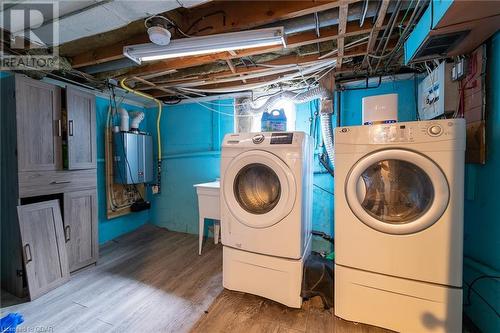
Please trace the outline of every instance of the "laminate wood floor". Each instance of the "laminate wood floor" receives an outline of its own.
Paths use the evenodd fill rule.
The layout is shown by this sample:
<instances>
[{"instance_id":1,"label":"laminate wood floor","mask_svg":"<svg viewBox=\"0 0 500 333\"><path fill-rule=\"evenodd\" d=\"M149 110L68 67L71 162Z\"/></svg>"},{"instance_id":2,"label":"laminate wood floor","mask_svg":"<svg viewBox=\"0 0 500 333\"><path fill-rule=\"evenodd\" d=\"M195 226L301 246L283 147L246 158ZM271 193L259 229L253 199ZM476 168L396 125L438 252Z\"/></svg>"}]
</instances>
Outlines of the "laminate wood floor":
<instances>
[{"instance_id":1,"label":"laminate wood floor","mask_svg":"<svg viewBox=\"0 0 500 333\"><path fill-rule=\"evenodd\" d=\"M222 247L209 241L204 244L202 257L197 255L197 236L173 232L147 225L134 232L119 238L102 246L98 264L74 274L69 282L32 302L26 302L2 292L1 305L1 317L13 311L21 313L25 320L20 331L47 332L242 332L360 332L371 333L388 331L379 328L347 322L335 317L332 312L323 310L320 301L314 299L304 303L303 309L291 309L272 301L248 294L222 290Z\"/></svg>"}]
</instances>

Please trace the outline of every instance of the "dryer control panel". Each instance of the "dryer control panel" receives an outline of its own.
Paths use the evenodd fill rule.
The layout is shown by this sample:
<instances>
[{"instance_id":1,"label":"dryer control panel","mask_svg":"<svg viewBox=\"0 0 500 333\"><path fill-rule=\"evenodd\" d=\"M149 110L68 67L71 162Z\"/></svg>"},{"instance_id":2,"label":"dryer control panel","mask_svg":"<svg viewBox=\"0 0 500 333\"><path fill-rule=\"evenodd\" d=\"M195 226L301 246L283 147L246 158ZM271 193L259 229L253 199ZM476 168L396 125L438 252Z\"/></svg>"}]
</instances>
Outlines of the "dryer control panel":
<instances>
[{"instance_id":1,"label":"dryer control panel","mask_svg":"<svg viewBox=\"0 0 500 333\"><path fill-rule=\"evenodd\" d=\"M440 119L442 120L421 121L405 122L390 124L384 124L363 126L341 127L335 129L335 140L336 144L373 144L377 145L390 144L418 143L456 140L465 141L465 135L464 131L465 123L464 119Z\"/></svg>"},{"instance_id":2,"label":"dryer control panel","mask_svg":"<svg viewBox=\"0 0 500 333\"><path fill-rule=\"evenodd\" d=\"M402 142L409 142L413 141L412 126L409 126L401 124L396 124L392 125L380 125L370 126L369 133L370 143L375 143Z\"/></svg>"}]
</instances>

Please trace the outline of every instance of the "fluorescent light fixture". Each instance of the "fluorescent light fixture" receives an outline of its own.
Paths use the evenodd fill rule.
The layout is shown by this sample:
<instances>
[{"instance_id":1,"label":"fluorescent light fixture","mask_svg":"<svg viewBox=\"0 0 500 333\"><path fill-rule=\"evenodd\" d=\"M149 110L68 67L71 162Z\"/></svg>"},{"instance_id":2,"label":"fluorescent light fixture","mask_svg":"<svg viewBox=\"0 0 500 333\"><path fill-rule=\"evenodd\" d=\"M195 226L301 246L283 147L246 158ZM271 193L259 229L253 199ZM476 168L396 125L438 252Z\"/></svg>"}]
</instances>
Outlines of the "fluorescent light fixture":
<instances>
[{"instance_id":1,"label":"fluorescent light fixture","mask_svg":"<svg viewBox=\"0 0 500 333\"><path fill-rule=\"evenodd\" d=\"M214 53L218 52L238 50L275 45L282 45L286 48L286 44L284 36L283 27L274 27L272 28L259 29L237 32L220 34L171 40L170 44L163 46L151 43L125 46L123 49L123 54L140 65L143 61L150 61L188 56Z\"/></svg>"}]
</instances>

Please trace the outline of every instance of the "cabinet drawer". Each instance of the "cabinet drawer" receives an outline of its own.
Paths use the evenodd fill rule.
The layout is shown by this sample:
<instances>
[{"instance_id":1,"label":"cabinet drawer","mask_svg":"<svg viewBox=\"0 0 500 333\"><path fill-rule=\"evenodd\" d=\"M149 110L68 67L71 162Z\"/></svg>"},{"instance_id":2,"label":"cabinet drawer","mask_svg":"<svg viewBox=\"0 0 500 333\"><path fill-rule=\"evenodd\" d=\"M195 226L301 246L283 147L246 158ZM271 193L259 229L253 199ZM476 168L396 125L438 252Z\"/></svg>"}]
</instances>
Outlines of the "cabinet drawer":
<instances>
[{"instance_id":1,"label":"cabinet drawer","mask_svg":"<svg viewBox=\"0 0 500 333\"><path fill-rule=\"evenodd\" d=\"M96 169L88 169L90 170L67 171L51 171L29 172L19 172L19 195L21 198L58 193L63 193L78 190L96 188Z\"/></svg>"}]
</instances>

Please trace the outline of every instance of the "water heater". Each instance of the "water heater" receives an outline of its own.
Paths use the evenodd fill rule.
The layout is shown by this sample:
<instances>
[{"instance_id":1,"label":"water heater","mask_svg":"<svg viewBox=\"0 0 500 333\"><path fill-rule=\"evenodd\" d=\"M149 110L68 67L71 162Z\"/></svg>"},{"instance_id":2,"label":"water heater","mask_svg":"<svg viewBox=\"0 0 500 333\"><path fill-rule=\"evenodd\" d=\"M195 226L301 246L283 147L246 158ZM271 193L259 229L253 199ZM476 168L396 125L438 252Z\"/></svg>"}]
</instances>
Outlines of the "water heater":
<instances>
[{"instance_id":1,"label":"water heater","mask_svg":"<svg viewBox=\"0 0 500 333\"><path fill-rule=\"evenodd\" d=\"M394 123L398 121L398 94L387 94L383 95L379 95L362 98L362 124L365 125L377 124L386 123Z\"/></svg>"},{"instance_id":2,"label":"water heater","mask_svg":"<svg viewBox=\"0 0 500 333\"><path fill-rule=\"evenodd\" d=\"M153 181L153 170L152 139L151 135L142 133L126 132L118 132L113 134L114 150L114 182L120 184L130 184L147 183Z\"/></svg>"}]
</instances>

